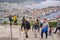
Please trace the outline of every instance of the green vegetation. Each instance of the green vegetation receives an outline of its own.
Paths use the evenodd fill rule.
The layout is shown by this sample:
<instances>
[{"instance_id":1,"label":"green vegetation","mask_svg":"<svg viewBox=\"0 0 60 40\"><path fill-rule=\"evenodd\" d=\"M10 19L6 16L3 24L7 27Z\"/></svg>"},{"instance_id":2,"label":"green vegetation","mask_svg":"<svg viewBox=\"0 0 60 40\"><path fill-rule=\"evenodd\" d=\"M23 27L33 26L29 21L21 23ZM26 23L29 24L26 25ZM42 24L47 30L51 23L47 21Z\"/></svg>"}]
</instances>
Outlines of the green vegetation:
<instances>
[{"instance_id":1,"label":"green vegetation","mask_svg":"<svg viewBox=\"0 0 60 40\"><path fill-rule=\"evenodd\" d=\"M30 22L31 27L33 24L33 22Z\"/></svg>"},{"instance_id":2,"label":"green vegetation","mask_svg":"<svg viewBox=\"0 0 60 40\"><path fill-rule=\"evenodd\" d=\"M57 25L57 22L49 22L49 26L54 27L58 26Z\"/></svg>"},{"instance_id":3,"label":"green vegetation","mask_svg":"<svg viewBox=\"0 0 60 40\"><path fill-rule=\"evenodd\" d=\"M21 23L19 22L17 22L17 25L21 25Z\"/></svg>"},{"instance_id":4,"label":"green vegetation","mask_svg":"<svg viewBox=\"0 0 60 40\"><path fill-rule=\"evenodd\" d=\"M57 22L49 22L49 28L51 26L52 27L56 27L57 26ZM30 22L31 27L33 24L33 22Z\"/></svg>"},{"instance_id":5,"label":"green vegetation","mask_svg":"<svg viewBox=\"0 0 60 40\"><path fill-rule=\"evenodd\" d=\"M49 26L54 27L58 26L57 25L57 22L49 22ZM5 25L10 23L6 22L8 21L4 21L3 24L5 24ZM17 22L17 25L21 25L21 23L19 22ZM30 22L31 27L33 24L33 22Z\"/></svg>"},{"instance_id":6,"label":"green vegetation","mask_svg":"<svg viewBox=\"0 0 60 40\"><path fill-rule=\"evenodd\" d=\"M5 21L1 24L9 24L7 23L9 22Z\"/></svg>"}]
</instances>

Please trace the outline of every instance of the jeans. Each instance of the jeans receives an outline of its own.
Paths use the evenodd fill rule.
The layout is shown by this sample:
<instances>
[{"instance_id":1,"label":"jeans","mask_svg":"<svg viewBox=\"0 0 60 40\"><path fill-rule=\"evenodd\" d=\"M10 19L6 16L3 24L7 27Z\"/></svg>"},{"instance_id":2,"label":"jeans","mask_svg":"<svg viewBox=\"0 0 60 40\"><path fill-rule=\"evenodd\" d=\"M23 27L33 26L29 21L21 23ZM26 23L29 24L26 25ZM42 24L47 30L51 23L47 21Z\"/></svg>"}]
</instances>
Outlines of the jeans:
<instances>
[{"instance_id":1,"label":"jeans","mask_svg":"<svg viewBox=\"0 0 60 40\"><path fill-rule=\"evenodd\" d=\"M34 34L36 39L37 38L37 34L38 30L36 29L34 29Z\"/></svg>"},{"instance_id":2,"label":"jeans","mask_svg":"<svg viewBox=\"0 0 60 40\"><path fill-rule=\"evenodd\" d=\"M48 34L48 31L44 32L41 31L41 38L43 38L43 33L45 33L47 39Z\"/></svg>"},{"instance_id":3,"label":"jeans","mask_svg":"<svg viewBox=\"0 0 60 40\"><path fill-rule=\"evenodd\" d=\"M54 33L58 32L56 31L59 30L60 32L60 27L57 27Z\"/></svg>"},{"instance_id":4,"label":"jeans","mask_svg":"<svg viewBox=\"0 0 60 40\"><path fill-rule=\"evenodd\" d=\"M25 35L27 39L28 37L28 32L27 34L28 30L26 28L25 30Z\"/></svg>"}]
</instances>

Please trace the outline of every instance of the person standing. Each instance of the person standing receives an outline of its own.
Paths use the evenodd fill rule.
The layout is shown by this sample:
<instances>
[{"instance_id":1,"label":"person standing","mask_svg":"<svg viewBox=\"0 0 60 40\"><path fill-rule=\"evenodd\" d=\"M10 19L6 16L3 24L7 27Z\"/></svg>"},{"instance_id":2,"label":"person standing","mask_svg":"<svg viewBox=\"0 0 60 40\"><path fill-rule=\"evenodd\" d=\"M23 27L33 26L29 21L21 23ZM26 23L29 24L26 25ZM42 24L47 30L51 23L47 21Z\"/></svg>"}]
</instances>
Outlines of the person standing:
<instances>
[{"instance_id":1,"label":"person standing","mask_svg":"<svg viewBox=\"0 0 60 40\"><path fill-rule=\"evenodd\" d=\"M40 22L40 26L41 28L43 24L43 20L41 18Z\"/></svg>"},{"instance_id":2,"label":"person standing","mask_svg":"<svg viewBox=\"0 0 60 40\"><path fill-rule=\"evenodd\" d=\"M10 27L12 24L12 15L11 15L8 17L10 22Z\"/></svg>"},{"instance_id":3,"label":"person standing","mask_svg":"<svg viewBox=\"0 0 60 40\"><path fill-rule=\"evenodd\" d=\"M17 25L17 16L15 14L13 17L14 25Z\"/></svg>"},{"instance_id":4,"label":"person standing","mask_svg":"<svg viewBox=\"0 0 60 40\"><path fill-rule=\"evenodd\" d=\"M22 20L21 30L23 30L24 27L25 33L26 38L28 38L28 33L27 33L30 29L30 24L25 18L24 16Z\"/></svg>"},{"instance_id":5,"label":"person standing","mask_svg":"<svg viewBox=\"0 0 60 40\"><path fill-rule=\"evenodd\" d=\"M54 33L55 35L58 29L60 32L60 19L58 19L57 22L57 26L55 31Z\"/></svg>"},{"instance_id":6,"label":"person standing","mask_svg":"<svg viewBox=\"0 0 60 40\"><path fill-rule=\"evenodd\" d=\"M46 19L44 19L44 21L41 32L41 37L42 39L44 35L42 34L45 33L47 39L48 35L48 26L49 26Z\"/></svg>"}]
</instances>

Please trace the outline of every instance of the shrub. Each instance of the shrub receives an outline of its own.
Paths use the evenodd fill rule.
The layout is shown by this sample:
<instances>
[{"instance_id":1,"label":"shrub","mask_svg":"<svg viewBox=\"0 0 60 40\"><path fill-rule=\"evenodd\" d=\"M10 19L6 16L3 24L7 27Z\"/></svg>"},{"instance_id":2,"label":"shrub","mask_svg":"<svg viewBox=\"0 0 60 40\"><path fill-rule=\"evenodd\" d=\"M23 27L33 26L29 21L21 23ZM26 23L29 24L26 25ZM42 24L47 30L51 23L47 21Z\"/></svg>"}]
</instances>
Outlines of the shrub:
<instances>
[{"instance_id":1,"label":"shrub","mask_svg":"<svg viewBox=\"0 0 60 40\"><path fill-rule=\"evenodd\" d=\"M8 22L6 21L4 21L3 24L8 24Z\"/></svg>"},{"instance_id":2,"label":"shrub","mask_svg":"<svg viewBox=\"0 0 60 40\"><path fill-rule=\"evenodd\" d=\"M51 26L52 27L56 27L57 26L57 22L49 22L49 28Z\"/></svg>"},{"instance_id":3,"label":"shrub","mask_svg":"<svg viewBox=\"0 0 60 40\"><path fill-rule=\"evenodd\" d=\"M33 22L30 22L31 27L33 24Z\"/></svg>"}]
</instances>

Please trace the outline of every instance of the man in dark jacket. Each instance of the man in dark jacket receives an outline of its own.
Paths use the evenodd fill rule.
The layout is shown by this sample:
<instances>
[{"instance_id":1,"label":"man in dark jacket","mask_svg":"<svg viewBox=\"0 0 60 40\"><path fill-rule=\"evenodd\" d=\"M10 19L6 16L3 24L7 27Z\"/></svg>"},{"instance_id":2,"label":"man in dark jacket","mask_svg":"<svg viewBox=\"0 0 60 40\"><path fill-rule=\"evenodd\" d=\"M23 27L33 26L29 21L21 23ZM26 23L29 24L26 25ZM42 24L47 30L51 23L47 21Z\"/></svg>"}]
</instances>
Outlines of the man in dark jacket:
<instances>
[{"instance_id":1,"label":"man in dark jacket","mask_svg":"<svg viewBox=\"0 0 60 40\"><path fill-rule=\"evenodd\" d=\"M10 27L12 24L12 15L11 15L8 17L10 22Z\"/></svg>"},{"instance_id":2,"label":"man in dark jacket","mask_svg":"<svg viewBox=\"0 0 60 40\"><path fill-rule=\"evenodd\" d=\"M30 28L30 23L26 20L25 20L24 16L22 20L21 31L23 27L25 31L26 38L28 38L28 34L27 33Z\"/></svg>"}]
</instances>

